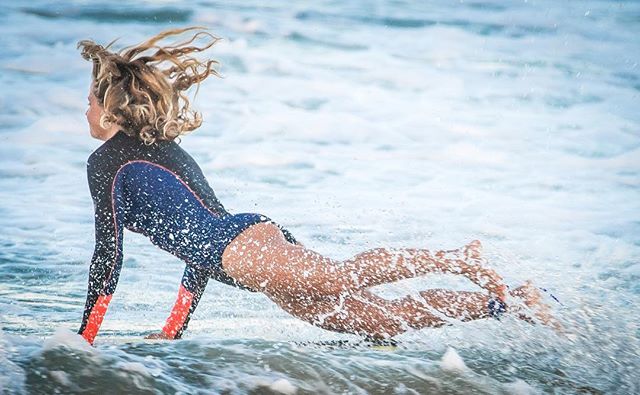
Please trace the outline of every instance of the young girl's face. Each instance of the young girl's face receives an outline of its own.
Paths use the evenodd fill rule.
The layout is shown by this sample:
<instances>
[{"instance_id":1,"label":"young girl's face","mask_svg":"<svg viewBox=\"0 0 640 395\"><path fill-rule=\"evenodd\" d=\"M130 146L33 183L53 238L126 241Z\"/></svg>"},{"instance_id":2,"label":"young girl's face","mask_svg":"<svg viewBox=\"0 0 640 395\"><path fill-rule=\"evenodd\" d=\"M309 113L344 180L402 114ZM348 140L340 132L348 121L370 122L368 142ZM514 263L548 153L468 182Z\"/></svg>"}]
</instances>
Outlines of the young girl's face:
<instances>
[{"instance_id":1,"label":"young girl's face","mask_svg":"<svg viewBox=\"0 0 640 395\"><path fill-rule=\"evenodd\" d=\"M86 115L90 130L91 136L97 139L104 141L108 140L109 138L113 136L113 128L105 129L100 125L100 121L101 117L104 112L103 108L100 104L97 98L93 92L93 86L89 89L88 102L89 107L86 112Z\"/></svg>"}]
</instances>

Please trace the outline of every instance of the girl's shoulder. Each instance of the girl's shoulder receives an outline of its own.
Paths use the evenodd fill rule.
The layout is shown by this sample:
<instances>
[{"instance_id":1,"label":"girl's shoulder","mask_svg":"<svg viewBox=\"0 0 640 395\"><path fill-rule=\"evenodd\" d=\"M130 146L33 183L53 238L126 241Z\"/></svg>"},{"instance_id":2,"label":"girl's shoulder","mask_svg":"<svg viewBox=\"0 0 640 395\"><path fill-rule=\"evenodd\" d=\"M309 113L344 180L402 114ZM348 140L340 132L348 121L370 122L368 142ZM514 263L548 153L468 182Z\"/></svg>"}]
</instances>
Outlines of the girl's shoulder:
<instances>
[{"instance_id":1,"label":"girl's shoulder","mask_svg":"<svg viewBox=\"0 0 640 395\"><path fill-rule=\"evenodd\" d=\"M172 170L184 170L187 168L197 168L197 165L191 156L174 141L159 141L149 145L134 137L129 136L121 131L105 142L92 153L87 160L87 169L90 174L113 175L121 168L129 163L136 162L148 162L163 166Z\"/></svg>"}]
</instances>

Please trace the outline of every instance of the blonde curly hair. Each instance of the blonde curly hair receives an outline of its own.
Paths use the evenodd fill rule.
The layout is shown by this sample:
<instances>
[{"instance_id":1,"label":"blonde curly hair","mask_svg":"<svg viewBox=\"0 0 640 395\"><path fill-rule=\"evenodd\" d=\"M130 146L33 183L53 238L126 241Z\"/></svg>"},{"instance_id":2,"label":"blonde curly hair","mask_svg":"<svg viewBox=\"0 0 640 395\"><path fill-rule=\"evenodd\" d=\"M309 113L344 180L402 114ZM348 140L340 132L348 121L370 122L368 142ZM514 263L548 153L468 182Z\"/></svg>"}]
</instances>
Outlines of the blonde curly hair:
<instances>
[{"instance_id":1,"label":"blonde curly hair","mask_svg":"<svg viewBox=\"0 0 640 395\"><path fill-rule=\"evenodd\" d=\"M202 118L199 113L190 109L190 102L185 92L196 83L199 89L199 84L210 75L220 76L215 67L220 63L214 60L200 61L191 55L208 49L220 40L199 26L164 31L140 44L113 53L109 49L115 41L104 47L90 40L83 40L77 43L83 58L93 62L92 80L92 91L105 110L99 124L105 129L116 123L128 135L139 138L146 144L152 144L159 140L172 140L197 128L202 124ZM167 38L185 33L194 32L190 39L176 44L161 46L157 43ZM190 45L203 37L206 41L202 46ZM144 55L151 50L155 51L151 54Z\"/></svg>"}]
</instances>

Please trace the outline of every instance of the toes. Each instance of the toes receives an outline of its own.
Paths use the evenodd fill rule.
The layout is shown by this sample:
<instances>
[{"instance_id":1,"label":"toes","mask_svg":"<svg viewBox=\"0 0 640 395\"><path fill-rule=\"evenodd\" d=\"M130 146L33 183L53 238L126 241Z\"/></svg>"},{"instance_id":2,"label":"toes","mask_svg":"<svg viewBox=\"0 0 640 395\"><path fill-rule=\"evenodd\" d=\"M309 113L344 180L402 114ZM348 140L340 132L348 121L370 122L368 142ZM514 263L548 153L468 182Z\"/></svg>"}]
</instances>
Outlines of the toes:
<instances>
[{"instance_id":1,"label":"toes","mask_svg":"<svg viewBox=\"0 0 640 395\"><path fill-rule=\"evenodd\" d=\"M482 248L482 243L478 240L474 240L470 242L469 245L470 246L479 252L481 252L483 247Z\"/></svg>"},{"instance_id":2,"label":"toes","mask_svg":"<svg viewBox=\"0 0 640 395\"><path fill-rule=\"evenodd\" d=\"M510 291L510 294L514 297L522 298L524 294L522 287L518 287Z\"/></svg>"},{"instance_id":3,"label":"toes","mask_svg":"<svg viewBox=\"0 0 640 395\"><path fill-rule=\"evenodd\" d=\"M525 283L513 289L511 292L514 296L517 296L522 297L527 295L531 293L535 288L530 280L527 280Z\"/></svg>"},{"instance_id":4,"label":"toes","mask_svg":"<svg viewBox=\"0 0 640 395\"><path fill-rule=\"evenodd\" d=\"M529 281L527 281L521 286L516 288L510 292L512 296L522 299L525 304L526 305L531 308L538 307L546 306L542 301L542 296L539 290Z\"/></svg>"},{"instance_id":5,"label":"toes","mask_svg":"<svg viewBox=\"0 0 640 395\"><path fill-rule=\"evenodd\" d=\"M463 251L466 257L469 258L476 259L480 259L482 251L482 245L480 241L478 240L473 240L463 248Z\"/></svg>"}]
</instances>

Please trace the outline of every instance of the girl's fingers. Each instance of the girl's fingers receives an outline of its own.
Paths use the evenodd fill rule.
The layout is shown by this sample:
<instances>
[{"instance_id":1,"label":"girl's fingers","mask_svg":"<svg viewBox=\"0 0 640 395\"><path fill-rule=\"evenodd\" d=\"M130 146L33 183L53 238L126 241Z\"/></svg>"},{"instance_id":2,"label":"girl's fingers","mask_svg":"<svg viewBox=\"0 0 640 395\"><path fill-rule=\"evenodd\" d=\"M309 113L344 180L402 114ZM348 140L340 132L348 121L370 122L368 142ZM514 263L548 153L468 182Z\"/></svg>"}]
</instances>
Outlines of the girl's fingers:
<instances>
[{"instance_id":1,"label":"girl's fingers","mask_svg":"<svg viewBox=\"0 0 640 395\"><path fill-rule=\"evenodd\" d=\"M164 339L171 340L171 338L167 336L164 332L161 331L161 332L149 334L150 335L145 336L145 339L156 340L160 339Z\"/></svg>"}]
</instances>

